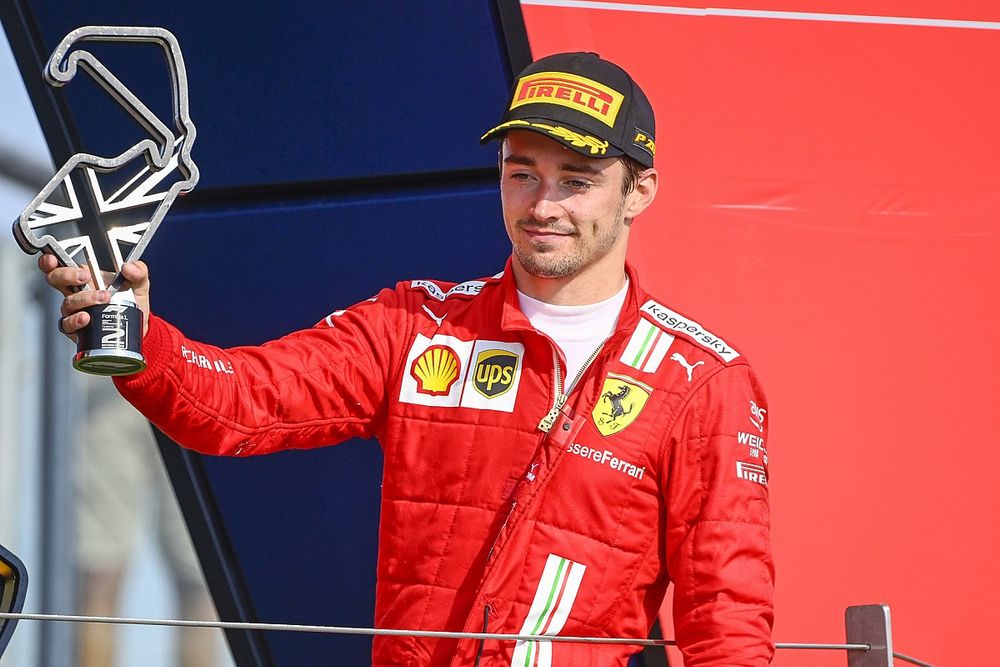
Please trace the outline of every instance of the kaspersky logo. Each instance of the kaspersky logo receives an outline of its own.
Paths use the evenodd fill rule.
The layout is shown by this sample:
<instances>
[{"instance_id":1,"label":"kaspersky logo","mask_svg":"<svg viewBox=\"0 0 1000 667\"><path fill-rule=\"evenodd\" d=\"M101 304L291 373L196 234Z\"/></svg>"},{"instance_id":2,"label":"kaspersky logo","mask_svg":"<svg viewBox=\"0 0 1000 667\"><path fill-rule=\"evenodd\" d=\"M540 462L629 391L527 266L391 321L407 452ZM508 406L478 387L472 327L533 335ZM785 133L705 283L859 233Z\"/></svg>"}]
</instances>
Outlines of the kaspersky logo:
<instances>
[{"instance_id":1,"label":"kaspersky logo","mask_svg":"<svg viewBox=\"0 0 1000 667\"><path fill-rule=\"evenodd\" d=\"M434 345L429 347L415 359L411 366L410 373L417 382L417 392L434 396L440 396L447 395L460 375L461 364L455 352L449 347L442 345Z\"/></svg>"},{"instance_id":2,"label":"kaspersky logo","mask_svg":"<svg viewBox=\"0 0 1000 667\"><path fill-rule=\"evenodd\" d=\"M510 106L511 110L526 104L537 103L555 104L584 113L604 123L610 127L614 125L624 98L622 94L600 83L581 76L560 72L541 72L521 78L518 83Z\"/></svg>"},{"instance_id":3,"label":"kaspersky logo","mask_svg":"<svg viewBox=\"0 0 1000 667\"><path fill-rule=\"evenodd\" d=\"M493 398L506 393L511 389L515 377L519 356L511 351L497 349L489 349L478 354L473 381L473 385L478 392L488 398Z\"/></svg>"}]
</instances>

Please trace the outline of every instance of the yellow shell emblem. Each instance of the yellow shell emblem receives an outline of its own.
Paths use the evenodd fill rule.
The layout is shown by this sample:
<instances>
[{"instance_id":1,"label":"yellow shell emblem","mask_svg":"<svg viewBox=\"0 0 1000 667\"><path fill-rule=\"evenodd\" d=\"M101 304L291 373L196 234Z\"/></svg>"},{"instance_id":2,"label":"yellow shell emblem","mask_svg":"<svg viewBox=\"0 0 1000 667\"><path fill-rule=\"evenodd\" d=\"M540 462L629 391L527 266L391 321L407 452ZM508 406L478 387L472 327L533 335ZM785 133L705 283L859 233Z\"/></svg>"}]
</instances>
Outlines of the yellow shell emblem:
<instances>
[{"instance_id":1,"label":"yellow shell emblem","mask_svg":"<svg viewBox=\"0 0 1000 667\"><path fill-rule=\"evenodd\" d=\"M417 382L417 392L436 396L447 395L460 374L461 364L455 352L449 347L442 345L433 345L427 349L413 361L410 372Z\"/></svg>"},{"instance_id":2,"label":"yellow shell emblem","mask_svg":"<svg viewBox=\"0 0 1000 667\"><path fill-rule=\"evenodd\" d=\"M610 436L623 430L637 419L653 391L650 386L628 376L608 373L603 385L601 395L592 412L592 416L599 432L604 436Z\"/></svg>"}]
</instances>

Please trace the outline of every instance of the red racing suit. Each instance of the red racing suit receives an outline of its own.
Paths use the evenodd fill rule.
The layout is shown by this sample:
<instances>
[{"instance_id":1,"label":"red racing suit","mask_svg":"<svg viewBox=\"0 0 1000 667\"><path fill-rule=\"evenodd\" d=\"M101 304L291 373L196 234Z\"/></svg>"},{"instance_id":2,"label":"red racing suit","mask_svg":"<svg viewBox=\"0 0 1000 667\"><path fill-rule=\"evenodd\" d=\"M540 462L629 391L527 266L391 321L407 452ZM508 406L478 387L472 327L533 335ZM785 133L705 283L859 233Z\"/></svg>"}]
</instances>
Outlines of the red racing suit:
<instances>
[{"instance_id":1,"label":"red racing suit","mask_svg":"<svg viewBox=\"0 0 1000 667\"><path fill-rule=\"evenodd\" d=\"M510 266L499 276L458 284L419 280L402 283L315 325L259 347L223 349L190 341L154 315L143 343L148 369L115 382L123 395L178 444L207 454L241 456L334 444L352 437L376 437L385 451L375 617L377 627L571 636L646 638L671 580L674 584L674 630L687 665L766 665L771 657L773 569L769 538L765 397L746 359L723 339L644 293L630 268L630 288L615 330L576 380L563 378L564 359L550 339L533 329L519 308ZM624 665L637 646L519 641L440 640L408 637L375 637L372 663L385 666L460 665L531 665L597 666Z\"/></svg>"}]
</instances>

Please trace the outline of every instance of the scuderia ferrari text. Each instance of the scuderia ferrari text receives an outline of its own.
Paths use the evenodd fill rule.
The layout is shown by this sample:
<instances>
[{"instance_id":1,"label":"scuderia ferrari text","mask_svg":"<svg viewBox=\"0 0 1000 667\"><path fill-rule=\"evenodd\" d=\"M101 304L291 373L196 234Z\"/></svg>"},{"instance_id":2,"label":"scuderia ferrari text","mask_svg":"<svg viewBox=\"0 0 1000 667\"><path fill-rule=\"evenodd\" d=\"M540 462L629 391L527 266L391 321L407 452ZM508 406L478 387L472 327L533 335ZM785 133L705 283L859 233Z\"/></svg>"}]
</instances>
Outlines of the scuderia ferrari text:
<instances>
[{"instance_id":1,"label":"scuderia ferrari text","mask_svg":"<svg viewBox=\"0 0 1000 667\"><path fill-rule=\"evenodd\" d=\"M583 458L592 460L600 464L609 466L612 469L626 474L636 479L642 479L646 469L645 466L639 467L622 459L616 457L612 451L607 449L601 450L582 445L575 442L568 447L568 452L574 454Z\"/></svg>"}]
</instances>

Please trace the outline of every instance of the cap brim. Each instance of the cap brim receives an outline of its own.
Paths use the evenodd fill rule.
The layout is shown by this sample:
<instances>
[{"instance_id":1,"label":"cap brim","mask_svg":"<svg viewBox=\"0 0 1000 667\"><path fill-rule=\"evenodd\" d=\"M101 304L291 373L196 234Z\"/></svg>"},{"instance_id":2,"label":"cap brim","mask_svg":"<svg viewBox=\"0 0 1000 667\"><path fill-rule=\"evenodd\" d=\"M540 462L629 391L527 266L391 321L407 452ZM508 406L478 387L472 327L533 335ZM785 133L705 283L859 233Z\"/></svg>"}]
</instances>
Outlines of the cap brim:
<instances>
[{"instance_id":1,"label":"cap brim","mask_svg":"<svg viewBox=\"0 0 1000 667\"><path fill-rule=\"evenodd\" d=\"M626 153L604 140L589 134L585 131L571 125L542 118L526 118L504 122L486 132L481 138L481 144L500 139L508 132L515 130L525 130L537 133L547 137L587 157L600 158L618 157Z\"/></svg>"}]
</instances>

